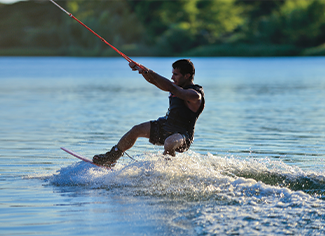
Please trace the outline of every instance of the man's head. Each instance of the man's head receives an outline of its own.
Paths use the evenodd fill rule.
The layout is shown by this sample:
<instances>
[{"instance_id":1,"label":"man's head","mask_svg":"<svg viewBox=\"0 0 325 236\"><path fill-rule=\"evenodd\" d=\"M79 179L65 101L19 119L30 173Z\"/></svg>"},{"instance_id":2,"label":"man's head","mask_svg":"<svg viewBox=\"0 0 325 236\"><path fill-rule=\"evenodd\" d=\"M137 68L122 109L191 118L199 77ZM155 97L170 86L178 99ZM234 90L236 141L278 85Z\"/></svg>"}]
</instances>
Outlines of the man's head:
<instances>
[{"instance_id":1,"label":"man's head","mask_svg":"<svg viewBox=\"0 0 325 236\"><path fill-rule=\"evenodd\" d=\"M195 70L195 68L192 62L188 59L182 59L175 61L172 65L173 69L178 69L180 73L184 76L188 74L189 74L189 80L192 81L194 80Z\"/></svg>"}]
</instances>

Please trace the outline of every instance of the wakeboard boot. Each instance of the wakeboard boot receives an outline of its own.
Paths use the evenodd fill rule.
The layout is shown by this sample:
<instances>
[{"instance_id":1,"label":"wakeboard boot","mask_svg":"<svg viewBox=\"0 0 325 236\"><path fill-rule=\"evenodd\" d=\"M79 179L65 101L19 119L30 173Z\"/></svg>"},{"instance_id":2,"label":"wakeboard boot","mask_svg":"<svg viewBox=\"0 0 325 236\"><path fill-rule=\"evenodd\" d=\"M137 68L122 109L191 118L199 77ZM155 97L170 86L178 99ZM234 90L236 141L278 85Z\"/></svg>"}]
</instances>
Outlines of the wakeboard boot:
<instances>
[{"instance_id":1,"label":"wakeboard boot","mask_svg":"<svg viewBox=\"0 0 325 236\"><path fill-rule=\"evenodd\" d=\"M93 158L93 162L98 165L100 165L112 167L116 164L117 160L124 154L117 146L116 144L110 151L104 154L99 154L94 156Z\"/></svg>"}]
</instances>

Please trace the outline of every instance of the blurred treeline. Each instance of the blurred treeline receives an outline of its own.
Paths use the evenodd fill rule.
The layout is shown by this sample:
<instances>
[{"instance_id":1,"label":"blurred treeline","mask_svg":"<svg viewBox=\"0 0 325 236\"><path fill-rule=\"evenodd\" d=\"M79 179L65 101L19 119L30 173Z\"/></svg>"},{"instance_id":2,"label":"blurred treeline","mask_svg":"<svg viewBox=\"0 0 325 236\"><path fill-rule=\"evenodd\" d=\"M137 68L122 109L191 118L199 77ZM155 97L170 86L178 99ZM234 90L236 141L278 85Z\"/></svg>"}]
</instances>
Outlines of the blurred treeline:
<instances>
[{"instance_id":1,"label":"blurred treeline","mask_svg":"<svg viewBox=\"0 0 325 236\"><path fill-rule=\"evenodd\" d=\"M57 2L66 9L113 45L129 56L286 56L309 55L325 55L325 0L176 0L172 1L154 0L71 0ZM51 55L74 56L119 56L116 52L50 2L45 0L20 2L10 5L0 4L0 55Z\"/></svg>"}]
</instances>

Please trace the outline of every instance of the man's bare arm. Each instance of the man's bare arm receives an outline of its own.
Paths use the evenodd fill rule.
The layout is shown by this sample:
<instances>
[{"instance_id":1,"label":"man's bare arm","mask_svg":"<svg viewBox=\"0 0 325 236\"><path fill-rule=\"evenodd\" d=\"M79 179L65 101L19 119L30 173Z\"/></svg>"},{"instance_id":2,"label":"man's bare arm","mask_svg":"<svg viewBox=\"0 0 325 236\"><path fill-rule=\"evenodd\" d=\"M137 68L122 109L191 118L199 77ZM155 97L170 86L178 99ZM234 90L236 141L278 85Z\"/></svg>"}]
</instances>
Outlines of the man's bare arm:
<instances>
[{"instance_id":1,"label":"man's bare arm","mask_svg":"<svg viewBox=\"0 0 325 236\"><path fill-rule=\"evenodd\" d=\"M136 65L132 62L129 64L133 71L134 70L138 70L140 74L142 74L145 79L150 83L154 85L160 89L164 91L168 91L175 95L176 96L188 102L194 102L201 101L201 94L196 91L193 89L184 89L176 85L166 78L160 75L153 71L146 68L148 70L143 70L140 68L136 67Z\"/></svg>"}]
</instances>

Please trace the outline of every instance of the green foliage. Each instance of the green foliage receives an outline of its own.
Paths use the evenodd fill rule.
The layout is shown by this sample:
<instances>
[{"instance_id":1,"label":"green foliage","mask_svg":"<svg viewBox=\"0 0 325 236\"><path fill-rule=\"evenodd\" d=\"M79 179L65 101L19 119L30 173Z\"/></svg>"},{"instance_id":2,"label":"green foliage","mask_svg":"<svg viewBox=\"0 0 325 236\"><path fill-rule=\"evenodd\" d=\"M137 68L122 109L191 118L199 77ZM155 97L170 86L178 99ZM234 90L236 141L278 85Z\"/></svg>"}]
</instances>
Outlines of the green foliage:
<instances>
[{"instance_id":1,"label":"green foliage","mask_svg":"<svg viewBox=\"0 0 325 236\"><path fill-rule=\"evenodd\" d=\"M260 41L277 44L292 44L301 47L310 47L318 45L325 41L325 1L321 0L287 0L280 6L272 11L269 15L261 17L257 22L257 29L255 35L250 35L247 37L256 41Z\"/></svg>"},{"instance_id":2,"label":"green foliage","mask_svg":"<svg viewBox=\"0 0 325 236\"><path fill-rule=\"evenodd\" d=\"M321 45L318 45L320 46L305 49L302 53L302 55L307 56L325 56L325 43Z\"/></svg>"},{"instance_id":3,"label":"green foliage","mask_svg":"<svg viewBox=\"0 0 325 236\"><path fill-rule=\"evenodd\" d=\"M324 35L325 23L325 1L316 0L312 1L308 0L302 0L298 1L288 0L283 6L280 10L281 18L281 23L283 23L283 34L287 39L289 43L291 43L302 46L311 46L323 42L325 34Z\"/></svg>"},{"instance_id":4,"label":"green foliage","mask_svg":"<svg viewBox=\"0 0 325 236\"><path fill-rule=\"evenodd\" d=\"M196 21L197 21L198 28L197 32L203 35L207 42L211 44L215 43L222 37L227 34L231 33L239 26L243 24L244 20L242 16L243 10L239 5L236 5L234 0L216 0L206 1L198 1L198 12Z\"/></svg>"},{"instance_id":5,"label":"green foliage","mask_svg":"<svg viewBox=\"0 0 325 236\"><path fill-rule=\"evenodd\" d=\"M134 42L141 42L144 31L141 24L140 25L135 14L131 12L129 7L126 1L94 1L78 0L76 1L69 1L67 4L67 10L89 27L96 32L107 41L117 47L120 47L126 44L130 44ZM107 47L100 39L94 36L77 22L68 18L66 23L65 36L69 38L68 47L73 51L79 51L74 47L79 47L83 50L88 49L95 55L100 55L101 51L106 49Z\"/></svg>"},{"instance_id":6,"label":"green foliage","mask_svg":"<svg viewBox=\"0 0 325 236\"><path fill-rule=\"evenodd\" d=\"M59 25L61 24L61 17L56 14L52 6L48 2L35 4L27 2L20 2L10 5L0 5L0 48L19 47L59 47L60 44L60 40L58 36ZM53 19L50 21L47 19Z\"/></svg>"},{"instance_id":7,"label":"green foliage","mask_svg":"<svg viewBox=\"0 0 325 236\"><path fill-rule=\"evenodd\" d=\"M325 0L270 0L266 1L254 0L249 1L237 0L183 0L167 1L147 0L143 1L125 0L98 0L94 1L84 0L70 0L68 1L58 1L59 4L113 45L128 55L133 56L176 56L180 55L197 56L263 56L294 55L324 55L323 51L325 39ZM49 1L27 1L8 5L0 3L0 55L19 54L20 50L22 55L38 55L45 54L83 56L119 56L116 52L75 21L70 18Z\"/></svg>"},{"instance_id":8,"label":"green foliage","mask_svg":"<svg viewBox=\"0 0 325 236\"><path fill-rule=\"evenodd\" d=\"M202 44L211 44L215 43L222 38L236 29L244 20L242 16L242 7L236 4L234 0L212 0L208 1L202 0L159 1L150 1L131 2L133 8L139 17L139 19L146 29L147 36L146 41L149 45L156 45L158 55L176 55L180 53Z\"/></svg>"},{"instance_id":9,"label":"green foliage","mask_svg":"<svg viewBox=\"0 0 325 236\"><path fill-rule=\"evenodd\" d=\"M241 43L235 44L221 44L205 46L198 47L183 54L183 56L192 57L201 57L224 56L242 56L251 57L272 56L284 56L282 55L291 56L295 56L299 55L300 49L292 45L281 45L263 44L259 44L253 45Z\"/></svg>"}]
</instances>

